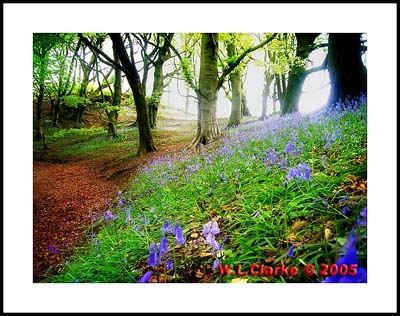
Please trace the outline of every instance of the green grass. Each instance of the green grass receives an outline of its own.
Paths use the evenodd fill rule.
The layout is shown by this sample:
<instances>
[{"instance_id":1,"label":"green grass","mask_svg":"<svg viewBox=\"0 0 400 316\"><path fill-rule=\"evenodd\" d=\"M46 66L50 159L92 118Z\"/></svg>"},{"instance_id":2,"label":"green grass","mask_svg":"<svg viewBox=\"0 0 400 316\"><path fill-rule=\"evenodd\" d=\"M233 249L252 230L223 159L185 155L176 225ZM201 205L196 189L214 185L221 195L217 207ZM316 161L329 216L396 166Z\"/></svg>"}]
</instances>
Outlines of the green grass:
<instances>
[{"instance_id":1,"label":"green grass","mask_svg":"<svg viewBox=\"0 0 400 316\"><path fill-rule=\"evenodd\" d=\"M247 125L229 131L223 142L201 148L196 154L185 152L162 158L144 167L123 195L115 198L110 208L116 218L108 221L103 218L92 223L98 233L95 238L89 236L93 230L87 232L87 246L77 249L61 273L48 278L49 282L137 282L145 271L151 270L155 276L152 280L162 282L232 282L237 276L220 276L218 272L213 270L213 263L218 258L222 264L241 265L241 271L248 271L252 264L296 266L299 271L298 276L245 276L239 278L248 282L319 282L323 279L318 273L320 263L332 264L336 262L352 228L356 229L359 266L367 267L366 227L355 225L359 214L367 204L367 196L362 186L367 177L367 144L366 103L358 110L327 115L301 117L297 115ZM152 243L159 244L164 234L161 228L166 221L180 224L186 238L185 245L178 245L173 234L166 234L169 250L161 266L148 268L149 248ZM210 245L204 243L202 233L203 225L212 219L218 222L220 233L215 239L223 246L223 251L212 254ZM285 180L291 168L297 168L306 163L310 169L310 181L299 179ZM302 270L306 264L313 264L317 270L314 275L306 276ZM101 141L94 136L89 151L103 149ZM166 270L165 263L167 256L173 260L173 268L170 272ZM285 151L289 143L293 143L296 149L293 155ZM294 258L289 258L287 254L290 246L294 246ZM346 215L341 212L346 204L351 208ZM344 202L339 201L346 195L349 199ZM79 150L71 146L75 155ZM127 209L131 215L127 220ZM229 236L230 242L223 242ZM287 165L282 165L284 157Z\"/></svg>"}]
</instances>

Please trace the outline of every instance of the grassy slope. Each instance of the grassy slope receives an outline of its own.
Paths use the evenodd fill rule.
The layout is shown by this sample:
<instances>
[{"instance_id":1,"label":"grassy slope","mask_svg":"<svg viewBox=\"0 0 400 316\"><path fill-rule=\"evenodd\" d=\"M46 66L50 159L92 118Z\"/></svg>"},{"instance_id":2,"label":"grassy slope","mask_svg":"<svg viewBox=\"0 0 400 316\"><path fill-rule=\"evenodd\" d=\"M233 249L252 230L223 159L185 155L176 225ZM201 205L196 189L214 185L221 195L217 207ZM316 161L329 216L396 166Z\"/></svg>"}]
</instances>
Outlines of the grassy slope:
<instances>
[{"instance_id":1,"label":"grassy slope","mask_svg":"<svg viewBox=\"0 0 400 316\"><path fill-rule=\"evenodd\" d=\"M93 230L88 232L88 246L77 250L61 274L49 278L50 282L135 282L148 270L149 246L153 243L159 244L164 233L161 229L165 222L180 223L187 242L182 246L177 244L173 235L166 232L169 248L161 266L151 269L156 276L150 281L169 282L231 282L234 276L222 277L212 267L217 258L224 264L242 265L242 271L247 271L252 263L276 266L281 263L301 269L306 264L334 263L341 253L341 247L346 241L352 227L357 227L359 264L366 267L366 228L355 225L359 214L367 204L366 186L367 170L367 140L366 103L357 111L332 112L329 116L321 114L303 117L294 115L246 125L227 132L223 140L211 146L203 147L196 154L185 152L162 158L145 167L128 189L109 206L114 218L107 221L103 218L93 220ZM322 280L317 271L316 275L306 276L302 273L294 277L282 276L248 276L240 278L249 282L318 282ZM218 221L220 232L215 241L224 249L213 253L210 246L205 244L202 234L203 225L211 220ZM291 169L301 169L298 177L305 176L305 163L310 169L310 181L301 178L287 179ZM167 273L165 265L167 257L172 259L173 269ZM290 246L294 247L294 258L287 257ZM341 212L346 205L350 207L346 215ZM341 201L347 195L347 201Z\"/></svg>"}]
</instances>

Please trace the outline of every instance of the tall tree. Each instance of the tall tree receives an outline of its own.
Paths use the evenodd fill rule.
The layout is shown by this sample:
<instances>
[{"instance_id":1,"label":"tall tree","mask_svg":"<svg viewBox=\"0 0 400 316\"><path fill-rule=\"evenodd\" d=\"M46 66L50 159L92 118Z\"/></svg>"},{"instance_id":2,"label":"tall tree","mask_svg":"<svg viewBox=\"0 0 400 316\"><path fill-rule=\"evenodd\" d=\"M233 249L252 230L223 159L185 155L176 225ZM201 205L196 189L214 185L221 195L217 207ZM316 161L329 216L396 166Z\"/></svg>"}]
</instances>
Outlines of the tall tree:
<instances>
[{"instance_id":1,"label":"tall tree","mask_svg":"<svg viewBox=\"0 0 400 316\"><path fill-rule=\"evenodd\" d=\"M203 33L201 40L201 54L200 61L201 59L199 81L199 88L197 92L199 103L199 108L200 118L198 126L197 137L191 142L195 145L202 144L207 144L220 135L220 131L217 120L216 113L218 74L217 56L218 50L218 34L214 33Z\"/></svg>"},{"instance_id":2,"label":"tall tree","mask_svg":"<svg viewBox=\"0 0 400 316\"><path fill-rule=\"evenodd\" d=\"M163 33L157 34L157 38L160 38L157 42L161 42L161 38L165 39L161 47L159 47L158 56L154 63L154 74L153 89L151 97L153 102L149 103L149 109L150 127L152 128L156 127L157 121L157 115L163 91L164 85L163 83L164 79L163 68L164 64L170 57L170 47L174 34L174 33L162 34Z\"/></svg>"},{"instance_id":3,"label":"tall tree","mask_svg":"<svg viewBox=\"0 0 400 316\"><path fill-rule=\"evenodd\" d=\"M36 113L35 136L36 139L43 139L42 120L42 105L45 93L45 82L48 75L49 53L51 49L55 46L59 39L57 34L37 33L33 33L33 56L34 84L34 88L37 92L36 107Z\"/></svg>"},{"instance_id":4,"label":"tall tree","mask_svg":"<svg viewBox=\"0 0 400 316\"><path fill-rule=\"evenodd\" d=\"M242 114L242 70L240 67L236 67L236 69L231 72L229 76L229 79L232 91L232 103L230 116L229 121L227 127L234 127L239 125L241 120ZM226 43L227 48L227 52L228 58L234 58L237 53L237 49L235 43L235 34L230 34L232 39Z\"/></svg>"},{"instance_id":5,"label":"tall tree","mask_svg":"<svg viewBox=\"0 0 400 316\"><path fill-rule=\"evenodd\" d=\"M89 46L95 53L100 55L115 66L121 69L125 74L133 94L138 119L139 139L138 155L140 156L156 150L150 128L148 110L146 104L145 95L138 71L136 67L133 51L133 48L130 44L130 57L127 52L123 40L120 33L108 33L112 41L119 58L121 64L116 63L114 59L111 58L102 51L81 34L78 34L85 44ZM129 34L125 34L127 38L130 38Z\"/></svg>"},{"instance_id":6,"label":"tall tree","mask_svg":"<svg viewBox=\"0 0 400 316\"><path fill-rule=\"evenodd\" d=\"M328 103L331 104L340 100L344 101L346 97L357 97L362 93L367 91L367 71L362 61L361 54L362 56L361 33L330 33L328 43L328 65L331 87L331 92Z\"/></svg>"},{"instance_id":7,"label":"tall tree","mask_svg":"<svg viewBox=\"0 0 400 316\"><path fill-rule=\"evenodd\" d=\"M150 128L148 109L146 105L145 95L138 71L137 71L133 54L129 57L126 51L124 43L120 34L114 33L108 33L112 41L122 65L133 94L138 118L139 138L139 142L138 155L142 155L156 150Z\"/></svg>"},{"instance_id":8,"label":"tall tree","mask_svg":"<svg viewBox=\"0 0 400 316\"><path fill-rule=\"evenodd\" d=\"M234 58L224 67L220 76L218 78L218 34L210 33L203 33L201 37L200 70L198 87L196 81L193 69L191 70L187 59L183 58L175 48L171 48L181 61L183 76L188 84L196 93L198 101L198 127L196 136L192 142L193 147L202 144L207 144L211 142L221 134L216 115L216 108L217 94L230 74L243 60L248 54L256 50L269 43L277 34L273 34L255 46L250 47Z\"/></svg>"}]
</instances>

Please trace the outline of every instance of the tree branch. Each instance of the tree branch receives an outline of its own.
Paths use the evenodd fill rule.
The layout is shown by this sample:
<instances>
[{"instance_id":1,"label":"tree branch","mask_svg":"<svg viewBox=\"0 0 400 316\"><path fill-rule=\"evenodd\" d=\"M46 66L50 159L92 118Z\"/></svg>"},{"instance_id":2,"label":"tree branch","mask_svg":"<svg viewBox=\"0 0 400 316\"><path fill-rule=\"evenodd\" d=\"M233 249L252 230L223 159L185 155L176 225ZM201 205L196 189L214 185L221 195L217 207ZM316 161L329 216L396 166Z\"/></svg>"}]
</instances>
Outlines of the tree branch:
<instances>
[{"instance_id":1,"label":"tree branch","mask_svg":"<svg viewBox=\"0 0 400 316\"><path fill-rule=\"evenodd\" d=\"M277 35L277 33L274 33L274 34L257 45L253 47L251 47L244 51L235 61L230 64L228 68L224 69L224 70L221 76L218 81L217 87L217 91L221 88L226 78L229 74L229 73L233 71L248 54L264 46L274 39Z\"/></svg>"},{"instance_id":2,"label":"tree branch","mask_svg":"<svg viewBox=\"0 0 400 316\"><path fill-rule=\"evenodd\" d=\"M112 58L107 55L101 50L95 46L86 38L81 34L83 33L78 33L78 35L82 40L85 44L85 45L91 49L93 53L96 53L96 55L100 55L109 62L115 67L116 67L125 73L129 73L129 71L121 65L115 62Z\"/></svg>"},{"instance_id":3,"label":"tree branch","mask_svg":"<svg viewBox=\"0 0 400 316\"><path fill-rule=\"evenodd\" d=\"M328 57L326 56L323 62L320 66L311 68L311 69L306 70L306 76L307 76L312 73L319 71L324 70L328 68L327 65L328 67Z\"/></svg>"}]
</instances>

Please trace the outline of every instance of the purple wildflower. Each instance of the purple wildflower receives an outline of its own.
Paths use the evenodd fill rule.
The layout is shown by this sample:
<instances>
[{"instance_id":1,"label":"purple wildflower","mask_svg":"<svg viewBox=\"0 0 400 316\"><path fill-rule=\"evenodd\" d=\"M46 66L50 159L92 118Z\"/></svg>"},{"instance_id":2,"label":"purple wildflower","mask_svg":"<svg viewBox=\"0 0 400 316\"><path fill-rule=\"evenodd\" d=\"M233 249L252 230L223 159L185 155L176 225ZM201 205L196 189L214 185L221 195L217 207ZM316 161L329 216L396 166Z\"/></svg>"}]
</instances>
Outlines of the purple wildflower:
<instances>
[{"instance_id":1,"label":"purple wildflower","mask_svg":"<svg viewBox=\"0 0 400 316\"><path fill-rule=\"evenodd\" d=\"M171 221L167 221L162 227L161 230L165 233L172 233L172 225Z\"/></svg>"},{"instance_id":2,"label":"purple wildflower","mask_svg":"<svg viewBox=\"0 0 400 316\"><path fill-rule=\"evenodd\" d=\"M340 198L340 202L342 203L346 201L347 199L348 201L348 196L344 196L341 200Z\"/></svg>"},{"instance_id":3,"label":"purple wildflower","mask_svg":"<svg viewBox=\"0 0 400 316\"><path fill-rule=\"evenodd\" d=\"M345 206L342 210L342 212L341 210L342 214L347 215L348 212L350 208L349 206Z\"/></svg>"},{"instance_id":4,"label":"purple wildflower","mask_svg":"<svg viewBox=\"0 0 400 316\"><path fill-rule=\"evenodd\" d=\"M224 243L229 243L231 238L230 235L227 235L225 239L224 238Z\"/></svg>"},{"instance_id":5,"label":"purple wildflower","mask_svg":"<svg viewBox=\"0 0 400 316\"><path fill-rule=\"evenodd\" d=\"M216 259L213 264L213 270L217 270L219 268L220 262L218 259Z\"/></svg>"},{"instance_id":6,"label":"purple wildflower","mask_svg":"<svg viewBox=\"0 0 400 316\"><path fill-rule=\"evenodd\" d=\"M149 282L150 279L152 275L152 272L151 271L147 271L138 282L139 283L145 283Z\"/></svg>"},{"instance_id":7,"label":"purple wildflower","mask_svg":"<svg viewBox=\"0 0 400 316\"><path fill-rule=\"evenodd\" d=\"M170 259L169 257L166 264L166 268L168 272L169 271L173 269L173 265L171 257Z\"/></svg>"},{"instance_id":8,"label":"purple wildflower","mask_svg":"<svg viewBox=\"0 0 400 316\"><path fill-rule=\"evenodd\" d=\"M164 236L161 241L159 249L159 257L161 261L162 256L169 251L167 238Z\"/></svg>"},{"instance_id":9,"label":"purple wildflower","mask_svg":"<svg viewBox=\"0 0 400 316\"><path fill-rule=\"evenodd\" d=\"M155 244L151 244L149 249L150 251L149 259L148 261L148 265L151 267L155 267L157 264L157 250Z\"/></svg>"},{"instance_id":10,"label":"purple wildflower","mask_svg":"<svg viewBox=\"0 0 400 316\"><path fill-rule=\"evenodd\" d=\"M176 238L176 242L180 245L183 245L185 242L185 237L183 236L183 232L181 227L179 225L176 230L176 235L175 233Z\"/></svg>"},{"instance_id":11,"label":"purple wildflower","mask_svg":"<svg viewBox=\"0 0 400 316\"><path fill-rule=\"evenodd\" d=\"M109 210L107 210L105 214L105 220L108 221L111 219L115 218L114 217L111 211Z\"/></svg>"},{"instance_id":12,"label":"purple wildflower","mask_svg":"<svg viewBox=\"0 0 400 316\"><path fill-rule=\"evenodd\" d=\"M288 252L287 251L287 255L289 258L293 258L294 256L294 249L293 245L291 245Z\"/></svg>"},{"instance_id":13,"label":"purple wildflower","mask_svg":"<svg viewBox=\"0 0 400 316\"><path fill-rule=\"evenodd\" d=\"M367 207L365 207L362 211L361 213L360 211L360 215L365 218L367 218Z\"/></svg>"},{"instance_id":14,"label":"purple wildflower","mask_svg":"<svg viewBox=\"0 0 400 316\"><path fill-rule=\"evenodd\" d=\"M218 224L215 220L212 224L211 230L210 232L215 235L218 235L220 232L220 228L219 230Z\"/></svg>"},{"instance_id":15,"label":"purple wildflower","mask_svg":"<svg viewBox=\"0 0 400 316\"><path fill-rule=\"evenodd\" d=\"M354 229L352 229L349 239L345 246L343 248L346 252L343 256L339 258L337 262L337 266L341 266L341 265L345 264L349 266L353 264L358 264L357 250L356 247L357 239L354 232ZM337 275L327 277L322 283L363 283L367 282L367 270L361 267L357 267L357 271L356 275L349 275L343 276L338 273Z\"/></svg>"}]
</instances>

